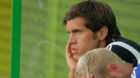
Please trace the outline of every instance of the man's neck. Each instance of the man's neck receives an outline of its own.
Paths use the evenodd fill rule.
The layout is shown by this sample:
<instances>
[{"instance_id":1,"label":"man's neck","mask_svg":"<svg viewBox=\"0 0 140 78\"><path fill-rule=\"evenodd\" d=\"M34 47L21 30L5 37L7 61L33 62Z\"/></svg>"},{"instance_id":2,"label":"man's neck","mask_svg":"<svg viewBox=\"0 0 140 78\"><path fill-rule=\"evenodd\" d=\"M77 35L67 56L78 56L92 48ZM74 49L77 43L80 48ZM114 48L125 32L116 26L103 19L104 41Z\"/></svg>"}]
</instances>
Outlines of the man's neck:
<instances>
[{"instance_id":1,"label":"man's neck","mask_svg":"<svg viewBox=\"0 0 140 78\"><path fill-rule=\"evenodd\" d=\"M100 41L99 46L97 47L102 48L106 47L106 40L102 40L104 41Z\"/></svg>"}]
</instances>

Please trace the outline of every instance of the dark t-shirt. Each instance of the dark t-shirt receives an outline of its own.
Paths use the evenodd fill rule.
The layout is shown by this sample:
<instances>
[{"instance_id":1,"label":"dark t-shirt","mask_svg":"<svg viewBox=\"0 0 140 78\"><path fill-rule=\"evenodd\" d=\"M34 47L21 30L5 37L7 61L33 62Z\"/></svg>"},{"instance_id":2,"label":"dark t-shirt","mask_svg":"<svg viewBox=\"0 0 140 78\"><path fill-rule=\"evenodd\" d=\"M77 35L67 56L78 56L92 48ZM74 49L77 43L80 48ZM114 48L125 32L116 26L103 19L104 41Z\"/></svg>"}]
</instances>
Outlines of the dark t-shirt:
<instances>
[{"instance_id":1,"label":"dark t-shirt","mask_svg":"<svg viewBox=\"0 0 140 78\"><path fill-rule=\"evenodd\" d=\"M120 37L119 38L113 39L111 43L110 43L105 47L112 51L116 53L118 56L124 60L129 63L132 63L135 68L136 64L137 66L139 61L138 59L140 59L140 45L139 45L133 41Z\"/></svg>"}]
</instances>

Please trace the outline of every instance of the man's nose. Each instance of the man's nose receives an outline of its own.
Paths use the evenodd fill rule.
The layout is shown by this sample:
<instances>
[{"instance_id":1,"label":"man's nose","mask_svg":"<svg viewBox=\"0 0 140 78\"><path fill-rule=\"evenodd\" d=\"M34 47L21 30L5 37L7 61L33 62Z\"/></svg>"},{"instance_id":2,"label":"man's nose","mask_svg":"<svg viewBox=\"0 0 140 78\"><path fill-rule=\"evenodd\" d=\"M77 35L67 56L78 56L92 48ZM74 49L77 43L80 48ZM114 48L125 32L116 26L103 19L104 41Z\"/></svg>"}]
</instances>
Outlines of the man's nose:
<instances>
[{"instance_id":1,"label":"man's nose","mask_svg":"<svg viewBox=\"0 0 140 78\"><path fill-rule=\"evenodd\" d=\"M76 42L76 36L74 34L70 34L69 40L69 44L70 43L72 44Z\"/></svg>"}]
</instances>

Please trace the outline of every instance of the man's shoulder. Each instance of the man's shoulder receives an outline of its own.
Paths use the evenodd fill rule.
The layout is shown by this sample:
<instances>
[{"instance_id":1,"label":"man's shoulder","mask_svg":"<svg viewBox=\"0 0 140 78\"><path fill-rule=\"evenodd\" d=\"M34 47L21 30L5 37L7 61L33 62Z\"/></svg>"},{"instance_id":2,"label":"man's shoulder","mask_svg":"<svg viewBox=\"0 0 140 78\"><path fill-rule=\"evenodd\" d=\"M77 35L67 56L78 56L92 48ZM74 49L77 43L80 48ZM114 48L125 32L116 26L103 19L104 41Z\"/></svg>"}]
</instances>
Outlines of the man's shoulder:
<instances>
[{"instance_id":1,"label":"man's shoulder","mask_svg":"<svg viewBox=\"0 0 140 78\"><path fill-rule=\"evenodd\" d=\"M137 66L133 68L133 71L131 75L131 78L140 78L140 64L138 65Z\"/></svg>"},{"instance_id":2,"label":"man's shoulder","mask_svg":"<svg viewBox=\"0 0 140 78\"><path fill-rule=\"evenodd\" d=\"M122 42L126 43L130 45L139 45L137 43L132 40L122 37L120 37L112 39L112 42L110 43L117 42Z\"/></svg>"},{"instance_id":3,"label":"man's shoulder","mask_svg":"<svg viewBox=\"0 0 140 78\"><path fill-rule=\"evenodd\" d=\"M122 46L123 47L128 46L132 47L137 50L140 51L140 45L133 41L122 37L120 37L112 39L112 42L107 45L107 47L113 46L114 48L114 44L116 46Z\"/></svg>"},{"instance_id":4,"label":"man's shoulder","mask_svg":"<svg viewBox=\"0 0 140 78\"><path fill-rule=\"evenodd\" d=\"M107 48L112 51L116 54L121 58L126 61L126 62L131 63L135 66L137 65L139 61L137 60L140 59L140 46L138 44L131 40L125 38L119 37L120 38L113 39L111 43L106 46L106 48Z\"/></svg>"}]
</instances>

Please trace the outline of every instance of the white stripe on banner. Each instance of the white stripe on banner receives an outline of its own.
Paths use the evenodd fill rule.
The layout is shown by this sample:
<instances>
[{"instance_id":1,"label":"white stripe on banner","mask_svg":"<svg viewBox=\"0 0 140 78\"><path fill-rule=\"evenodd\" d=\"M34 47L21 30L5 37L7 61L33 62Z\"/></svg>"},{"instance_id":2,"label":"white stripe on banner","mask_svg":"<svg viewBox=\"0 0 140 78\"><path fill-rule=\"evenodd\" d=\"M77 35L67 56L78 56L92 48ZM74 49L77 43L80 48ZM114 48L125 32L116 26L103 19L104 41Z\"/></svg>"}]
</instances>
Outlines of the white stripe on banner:
<instances>
[{"instance_id":1,"label":"white stripe on banner","mask_svg":"<svg viewBox=\"0 0 140 78\"><path fill-rule=\"evenodd\" d=\"M122 47L130 51L137 59L139 64L140 64L140 59L139 61L140 57L140 52L139 52L134 48L127 44L123 42L117 41L119 42L113 42L109 44L106 48L107 48L110 50L111 50L112 46L113 45L117 45ZM108 48L108 47L109 47L110 48Z\"/></svg>"}]
</instances>

